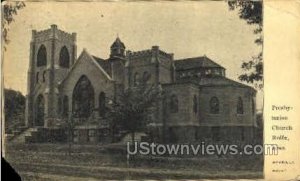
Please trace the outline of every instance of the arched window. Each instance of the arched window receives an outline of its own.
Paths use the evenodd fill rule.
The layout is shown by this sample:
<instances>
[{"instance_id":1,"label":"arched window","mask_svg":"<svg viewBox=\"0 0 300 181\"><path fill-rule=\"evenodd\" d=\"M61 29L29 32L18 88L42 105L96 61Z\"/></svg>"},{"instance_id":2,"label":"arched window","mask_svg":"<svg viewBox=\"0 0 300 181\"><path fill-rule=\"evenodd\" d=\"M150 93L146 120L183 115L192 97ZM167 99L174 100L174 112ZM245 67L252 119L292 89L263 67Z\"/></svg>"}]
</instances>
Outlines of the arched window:
<instances>
[{"instance_id":1,"label":"arched window","mask_svg":"<svg viewBox=\"0 0 300 181\"><path fill-rule=\"evenodd\" d=\"M243 114L244 112L243 105L243 101L241 97L238 98L237 107L237 114Z\"/></svg>"},{"instance_id":2,"label":"arched window","mask_svg":"<svg viewBox=\"0 0 300 181\"><path fill-rule=\"evenodd\" d=\"M103 117L104 116L105 116L106 107L105 106L105 93L103 92L102 91L99 95L99 115Z\"/></svg>"},{"instance_id":3,"label":"arched window","mask_svg":"<svg viewBox=\"0 0 300 181\"><path fill-rule=\"evenodd\" d=\"M44 45L41 45L38 51L37 56L37 67L44 66L46 66L47 62L47 53L46 49Z\"/></svg>"},{"instance_id":4,"label":"arched window","mask_svg":"<svg viewBox=\"0 0 300 181\"><path fill-rule=\"evenodd\" d=\"M177 113L178 111L178 99L176 95L172 95L170 99L170 112L173 113Z\"/></svg>"},{"instance_id":5,"label":"arched window","mask_svg":"<svg viewBox=\"0 0 300 181\"><path fill-rule=\"evenodd\" d=\"M60 54L59 61L59 65L64 68L69 68L70 58L68 50L66 46L65 46L61 49Z\"/></svg>"},{"instance_id":6,"label":"arched window","mask_svg":"<svg viewBox=\"0 0 300 181\"><path fill-rule=\"evenodd\" d=\"M68 116L69 109L69 105L68 96L65 95L63 98L63 102L62 100L63 104L63 111L62 114L63 112L63 117L67 118Z\"/></svg>"},{"instance_id":7,"label":"arched window","mask_svg":"<svg viewBox=\"0 0 300 181\"><path fill-rule=\"evenodd\" d=\"M89 79L84 75L78 80L78 81L73 91L72 100L72 109L74 117L81 118L88 118L91 114L93 112L94 106L94 89Z\"/></svg>"},{"instance_id":8,"label":"arched window","mask_svg":"<svg viewBox=\"0 0 300 181\"><path fill-rule=\"evenodd\" d=\"M197 113L198 111L198 99L196 95L194 95L193 100L193 109L194 113Z\"/></svg>"},{"instance_id":9,"label":"arched window","mask_svg":"<svg viewBox=\"0 0 300 181\"><path fill-rule=\"evenodd\" d=\"M218 114L219 112L219 101L217 97L212 97L210 100L210 113L214 114Z\"/></svg>"},{"instance_id":10,"label":"arched window","mask_svg":"<svg viewBox=\"0 0 300 181\"><path fill-rule=\"evenodd\" d=\"M39 72L37 72L36 75L36 83L39 83Z\"/></svg>"},{"instance_id":11,"label":"arched window","mask_svg":"<svg viewBox=\"0 0 300 181\"><path fill-rule=\"evenodd\" d=\"M138 73L136 72L134 75L134 86L138 85L139 84L139 80L140 78Z\"/></svg>"}]
</instances>

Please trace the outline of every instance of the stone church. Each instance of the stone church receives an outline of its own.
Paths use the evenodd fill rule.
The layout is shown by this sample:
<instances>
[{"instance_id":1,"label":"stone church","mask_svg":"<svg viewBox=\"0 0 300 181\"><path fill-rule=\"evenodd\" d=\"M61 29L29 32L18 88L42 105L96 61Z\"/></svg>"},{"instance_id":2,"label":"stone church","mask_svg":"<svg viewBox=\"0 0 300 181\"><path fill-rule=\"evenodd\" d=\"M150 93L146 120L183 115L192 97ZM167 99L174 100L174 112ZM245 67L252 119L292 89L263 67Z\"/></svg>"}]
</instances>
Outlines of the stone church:
<instances>
[{"instance_id":1,"label":"stone church","mask_svg":"<svg viewBox=\"0 0 300 181\"><path fill-rule=\"evenodd\" d=\"M167 100L164 104L160 102L156 105L155 119L150 120L146 125L152 137L159 140L162 136L163 126L168 139L177 142L189 142L195 140L252 140L256 127L256 91L251 87L226 78L226 69L206 56L202 56L175 60L173 54L165 52L155 45L146 50L136 51L125 51L125 44L117 37L111 46L109 58L101 58L91 55L85 48L77 58L76 33L68 33L58 29L56 25L51 25L50 29L39 31L33 30L30 46L30 60L28 74L28 94L26 98L26 126L39 130L26 139L32 142L53 141L66 141L66 130L63 126L71 115L77 123L73 131L73 141L80 143L99 143L108 141L110 134L107 121L105 117L108 98L115 97L117 93L131 87L138 86L141 81L154 85L159 85L166 95Z\"/></svg>"}]
</instances>

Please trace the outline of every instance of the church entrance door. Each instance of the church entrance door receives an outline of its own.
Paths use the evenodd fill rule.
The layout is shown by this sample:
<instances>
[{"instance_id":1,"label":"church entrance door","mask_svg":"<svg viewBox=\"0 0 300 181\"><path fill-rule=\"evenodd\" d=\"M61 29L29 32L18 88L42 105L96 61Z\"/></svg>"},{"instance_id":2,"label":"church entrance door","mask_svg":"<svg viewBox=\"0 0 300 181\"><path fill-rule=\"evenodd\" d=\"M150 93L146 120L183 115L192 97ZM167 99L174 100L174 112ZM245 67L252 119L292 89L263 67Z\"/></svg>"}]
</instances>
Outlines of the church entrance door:
<instances>
[{"instance_id":1,"label":"church entrance door","mask_svg":"<svg viewBox=\"0 0 300 181\"><path fill-rule=\"evenodd\" d=\"M42 95L40 95L37 97L36 104L36 111L35 122L35 126L44 126L44 117L45 107L45 103L44 99Z\"/></svg>"}]
</instances>

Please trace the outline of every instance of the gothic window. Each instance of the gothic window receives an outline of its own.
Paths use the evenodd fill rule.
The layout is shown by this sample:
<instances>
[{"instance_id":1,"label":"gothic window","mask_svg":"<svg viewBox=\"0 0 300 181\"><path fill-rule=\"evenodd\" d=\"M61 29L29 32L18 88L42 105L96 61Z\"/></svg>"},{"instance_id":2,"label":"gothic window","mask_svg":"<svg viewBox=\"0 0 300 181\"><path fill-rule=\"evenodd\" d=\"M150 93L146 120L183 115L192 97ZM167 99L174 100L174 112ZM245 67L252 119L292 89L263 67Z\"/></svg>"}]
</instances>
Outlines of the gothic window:
<instances>
[{"instance_id":1,"label":"gothic window","mask_svg":"<svg viewBox=\"0 0 300 181\"><path fill-rule=\"evenodd\" d=\"M197 113L198 111L198 99L196 95L194 95L193 100L193 109L194 113Z\"/></svg>"},{"instance_id":2,"label":"gothic window","mask_svg":"<svg viewBox=\"0 0 300 181\"><path fill-rule=\"evenodd\" d=\"M104 116L105 116L106 107L105 106L105 93L103 92L101 92L99 96L99 115L103 117Z\"/></svg>"},{"instance_id":3,"label":"gothic window","mask_svg":"<svg viewBox=\"0 0 300 181\"><path fill-rule=\"evenodd\" d=\"M177 113L178 111L178 99L176 95L172 95L170 101L170 112L173 113Z\"/></svg>"},{"instance_id":4,"label":"gothic window","mask_svg":"<svg viewBox=\"0 0 300 181\"><path fill-rule=\"evenodd\" d=\"M68 117L69 105L68 96L65 95L63 98L63 102L62 100L63 104L62 102L63 107L63 111L62 114L63 112L63 117L67 118Z\"/></svg>"},{"instance_id":5,"label":"gothic window","mask_svg":"<svg viewBox=\"0 0 300 181\"><path fill-rule=\"evenodd\" d=\"M243 114L244 112L243 105L243 101L241 97L238 98L237 107L237 114Z\"/></svg>"},{"instance_id":6,"label":"gothic window","mask_svg":"<svg viewBox=\"0 0 300 181\"><path fill-rule=\"evenodd\" d=\"M45 82L46 78L46 71L44 71L43 74L43 82Z\"/></svg>"},{"instance_id":7,"label":"gothic window","mask_svg":"<svg viewBox=\"0 0 300 181\"><path fill-rule=\"evenodd\" d=\"M36 75L36 83L39 83L39 72L37 72Z\"/></svg>"},{"instance_id":8,"label":"gothic window","mask_svg":"<svg viewBox=\"0 0 300 181\"><path fill-rule=\"evenodd\" d=\"M81 118L87 118L92 114L94 107L94 89L89 79L84 75L78 80L78 81L73 91L72 101L72 110L74 117Z\"/></svg>"},{"instance_id":9,"label":"gothic window","mask_svg":"<svg viewBox=\"0 0 300 181\"><path fill-rule=\"evenodd\" d=\"M59 65L64 68L69 68L70 58L68 50L65 45L61 50L60 53L59 61Z\"/></svg>"},{"instance_id":10,"label":"gothic window","mask_svg":"<svg viewBox=\"0 0 300 181\"><path fill-rule=\"evenodd\" d=\"M212 97L210 101L210 113L214 114L218 114L219 112L219 101L217 97Z\"/></svg>"},{"instance_id":11,"label":"gothic window","mask_svg":"<svg viewBox=\"0 0 300 181\"><path fill-rule=\"evenodd\" d=\"M134 74L134 86L138 85L139 83L139 78L140 80L139 75L137 72Z\"/></svg>"},{"instance_id":12,"label":"gothic window","mask_svg":"<svg viewBox=\"0 0 300 181\"><path fill-rule=\"evenodd\" d=\"M37 67L44 66L46 66L47 62L47 53L46 49L44 45L41 45L38 51L37 58Z\"/></svg>"}]
</instances>

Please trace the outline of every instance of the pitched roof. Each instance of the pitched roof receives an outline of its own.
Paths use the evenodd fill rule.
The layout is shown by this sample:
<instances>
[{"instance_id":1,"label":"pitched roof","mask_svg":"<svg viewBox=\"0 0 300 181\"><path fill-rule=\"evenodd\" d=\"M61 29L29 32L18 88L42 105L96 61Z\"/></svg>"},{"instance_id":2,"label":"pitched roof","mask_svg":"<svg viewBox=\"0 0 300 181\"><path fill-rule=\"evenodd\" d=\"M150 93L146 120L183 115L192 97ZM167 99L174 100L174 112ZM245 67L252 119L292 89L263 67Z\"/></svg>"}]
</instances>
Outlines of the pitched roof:
<instances>
[{"instance_id":1,"label":"pitched roof","mask_svg":"<svg viewBox=\"0 0 300 181\"><path fill-rule=\"evenodd\" d=\"M105 70L107 74L111 76L111 71L112 73L111 69L111 65L108 60L105 60L103 59L92 55L92 56L101 67Z\"/></svg>"},{"instance_id":2,"label":"pitched roof","mask_svg":"<svg viewBox=\"0 0 300 181\"><path fill-rule=\"evenodd\" d=\"M88 56L92 62L96 65L97 69L98 67L102 73L110 80L112 80L111 75L109 75L105 69L100 65L99 61L103 60L103 59L96 57L93 56L88 53L86 49L83 49L83 50L80 55L76 60L74 64L73 64L69 70L67 76L62 79L63 80L59 82L59 85L63 85L63 82L69 77L71 73L75 68L80 60L81 60L83 56ZM95 59L98 58L98 61Z\"/></svg>"},{"instance_id":3,"label":"pitched roof","mask_svg":"<svg viewBox=\"0 0 300 181\"><path fill-rule=\"evenodd\" d=\"M174 61L176 70L183 70L197 68L221 68L225 69L222 66L216 63L212 60L205 56L200 56L202 57L197 57L181 59L177 60Z\"/></svg>"},{"instance_id":4,"label":"pitched roof","mask_svg":"<svg viewBox=\"0 0 300 181\"><path fill-rule=\"evenodd\" d=\"M111 48L115 47L120 48L121 47L125 49L125 45L124 44L120 39L118 36L111 46Z\"/></svg>"},{"instance_id":5,"label":"pitched roof","mask_svg":"<svg viewBox=\"0 0 300 181\"><path fill-rule=\"evenodd\" d=\"M230 86L245 87L252 88L252 87L230 79L222 76L214 76L212 77L202 77L198 82L199 85L202 86Z\"/></svg>"},{"instance_id":6,"label":"pitched roof","mask_svg":"<svg viewBox=\"0 0 300 181\"><path fill-rule=\"evenodd\" d=\"M175 84L190 83L205 87L206 86L229 86L240 87L244 87L254 89L253 87L247 85L230 79L223 76L215 75L216 76L210 75L212 76L207 75L207 76L198 77L183 79L176 80Z\"/></svg>"}]
</instances>

